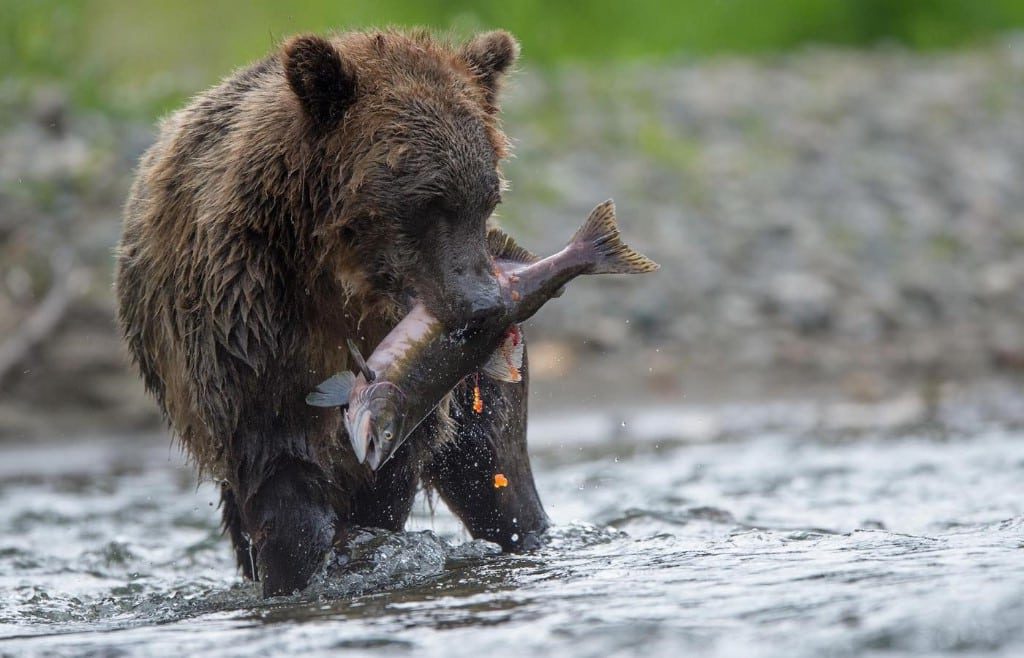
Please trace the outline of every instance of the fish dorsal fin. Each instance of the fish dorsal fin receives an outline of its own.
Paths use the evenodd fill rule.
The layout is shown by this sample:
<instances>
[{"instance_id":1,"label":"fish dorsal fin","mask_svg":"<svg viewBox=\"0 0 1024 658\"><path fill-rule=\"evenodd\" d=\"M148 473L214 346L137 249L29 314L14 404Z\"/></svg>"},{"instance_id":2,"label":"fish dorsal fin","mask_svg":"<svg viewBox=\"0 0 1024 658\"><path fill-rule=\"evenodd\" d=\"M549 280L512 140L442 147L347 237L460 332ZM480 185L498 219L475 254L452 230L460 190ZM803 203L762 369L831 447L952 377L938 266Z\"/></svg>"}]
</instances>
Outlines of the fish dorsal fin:
<instances>
[{"instance_id":1,"label":"fish dorsal fin","mask_svg":"<svg viewBox=\"0 0 1024 658\"><path fill-rule=\"evenodd\" d=\"M356 376L351 372L346 372L336 374L319 384L315 391L306 396L306 403L311 406L326 407L344 406L348 404Z\"/></svg>"},{"instance_id":2,"label":"fish dorsal fin","mask_svg":"<svg viewBox=\"0 0 1024 658\"><path fill-rule=\"evenodd\" d=\"M347 339L347 346L354 360L355 360L356 368L364 377L369 384L376 379L376 374L370 369L357 346L352 339Z\"/></svg>"},{"instance_id":3,"label":"fish dorsal fin","mask_svg":"<svg viewBox=\"0 0 1024 658\"><path fill-rule=\"evenodd\" d=\"M524 341L522 333L518 326L514 324L509 328L500 346L495 350L482 367L482 371L491 378L497 381L515 383L522 381L522 372L524 353Z\"/></svg>"},{"instance_id":4,"label":"fish dorsal fin","mask_svg":"<svg viewBox=\"0 0 1024 658\"><path fill-rule=\"evenodd\" d=\"M488 251L496 259L528 264L540 260L535 254L517 244L515 240L501 229L496 227L492 227L488 229L487 237Z\"/></svg>"}]
</instances>

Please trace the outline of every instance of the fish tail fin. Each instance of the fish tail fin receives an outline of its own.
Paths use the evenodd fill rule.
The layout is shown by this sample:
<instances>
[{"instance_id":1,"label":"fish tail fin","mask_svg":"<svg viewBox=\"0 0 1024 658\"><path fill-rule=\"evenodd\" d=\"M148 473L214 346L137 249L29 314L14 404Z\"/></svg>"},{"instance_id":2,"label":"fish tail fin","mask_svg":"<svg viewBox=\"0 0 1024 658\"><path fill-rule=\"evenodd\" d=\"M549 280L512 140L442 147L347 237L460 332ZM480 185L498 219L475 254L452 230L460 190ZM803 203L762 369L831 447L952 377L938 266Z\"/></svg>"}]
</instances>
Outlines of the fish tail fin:
<instances>
[{"instance_id":1,"label":"fish tail fin","mask_svg":"<svg viewBox=\"0 0 1024 658\"><path fill-rule=\"evenodd\" d=\"M351 372L343 372L336 374L319 384L315 391L306 396L306 403L311 406L326 407L333 407L344 406L348 404L356 376Z\"/></svg>"},{"instance_id":2,"label":"fish tail fin","mask_svg":"<svg viewBox=\"0 0 1024 658\"><path fill-rule=\"evenodd\" d=\"M589 273L593 274L610 273L644 273L656 271L660 267L657 263L638 252L622 241L616 220L614 201L608 200L594 208L587 220L574 235L570 244L582 244L592 252L593 268Z\"/></svg>"}]
</instances>

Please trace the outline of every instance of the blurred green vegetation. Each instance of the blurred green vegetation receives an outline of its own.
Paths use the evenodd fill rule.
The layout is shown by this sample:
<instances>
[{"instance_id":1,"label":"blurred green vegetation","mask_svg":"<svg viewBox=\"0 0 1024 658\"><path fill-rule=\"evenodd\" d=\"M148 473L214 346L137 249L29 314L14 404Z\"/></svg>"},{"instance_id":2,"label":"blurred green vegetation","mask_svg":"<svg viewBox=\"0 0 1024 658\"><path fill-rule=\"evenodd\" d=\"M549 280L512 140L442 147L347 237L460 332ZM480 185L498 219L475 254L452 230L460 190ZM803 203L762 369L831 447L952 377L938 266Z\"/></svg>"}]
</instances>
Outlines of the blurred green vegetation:
<instances>
[{"instance_id":1,"label":"blurred green vegetation","mask_svg":"<svg viewBox=\"0 0 1024 658\"><path fill-rule=\"evenodd\" d=\"M384 25L424 25L462 37L480 29L505 27L522 39L525 62L540 68L575 61L594 62L734 54L776 53L809 44L832 44L857 47L892 41L916 49L946 48L969 44L1024 25L1024 0L674 0L605 0L554 2L481 0L311 0L297 3L269 0L1 0L0 5L0 66L8 83L9 95L24 92L26 86L50 80L69 88L76 103L116 112L153 114L170 108L187 95L270 50L280 39L292 33Z\"/></svg>"}]
</instances>

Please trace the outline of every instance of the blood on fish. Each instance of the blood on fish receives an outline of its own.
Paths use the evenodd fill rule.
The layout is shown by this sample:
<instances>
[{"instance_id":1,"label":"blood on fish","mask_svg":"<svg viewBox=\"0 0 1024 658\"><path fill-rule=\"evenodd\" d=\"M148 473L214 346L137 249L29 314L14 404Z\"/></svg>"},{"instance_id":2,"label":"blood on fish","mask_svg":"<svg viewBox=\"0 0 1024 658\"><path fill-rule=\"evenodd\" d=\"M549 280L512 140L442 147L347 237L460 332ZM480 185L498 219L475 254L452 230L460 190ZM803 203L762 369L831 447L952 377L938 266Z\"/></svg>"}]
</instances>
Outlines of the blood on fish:
<instances>
[{"instance_id":1,"label":"blood on fish","mask_svg":"<svg viewBox=\"0 0 1024 658\"><path fill-rule=\"evenodd\" d=\"M521 378L521 374L519 369L515 364L512 358L512 349L503 349L502 353L505 358L507 365L514 381ZM511 347L513 348L519 345L522 339L521 334L517 326L513 323L510 327L507 335L511 342Z\"/></svg>"}]
</instances>

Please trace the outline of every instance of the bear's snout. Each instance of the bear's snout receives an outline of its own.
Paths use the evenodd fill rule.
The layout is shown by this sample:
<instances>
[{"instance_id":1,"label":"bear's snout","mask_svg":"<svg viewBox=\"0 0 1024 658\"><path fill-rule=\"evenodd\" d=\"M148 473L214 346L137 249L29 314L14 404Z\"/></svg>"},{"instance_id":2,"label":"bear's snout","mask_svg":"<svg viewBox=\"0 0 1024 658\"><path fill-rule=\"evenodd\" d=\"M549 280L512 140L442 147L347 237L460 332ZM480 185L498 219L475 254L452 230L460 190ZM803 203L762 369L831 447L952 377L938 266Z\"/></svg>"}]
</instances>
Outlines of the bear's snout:
<instances>
[{"instance_id":1,"label":"bear's snout","mask_svg":"<svg viewBox=\"0 0 1024 658\"><path fill-rule=\"evenodd\" d=\"M449 294L453 294L457 300L455 307L455 314L459 318L469 322L492 316L501 310L503 303L498 281L489 271L456 277L456 282Z\"/></svg>"}]
</instances>

